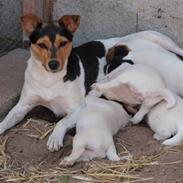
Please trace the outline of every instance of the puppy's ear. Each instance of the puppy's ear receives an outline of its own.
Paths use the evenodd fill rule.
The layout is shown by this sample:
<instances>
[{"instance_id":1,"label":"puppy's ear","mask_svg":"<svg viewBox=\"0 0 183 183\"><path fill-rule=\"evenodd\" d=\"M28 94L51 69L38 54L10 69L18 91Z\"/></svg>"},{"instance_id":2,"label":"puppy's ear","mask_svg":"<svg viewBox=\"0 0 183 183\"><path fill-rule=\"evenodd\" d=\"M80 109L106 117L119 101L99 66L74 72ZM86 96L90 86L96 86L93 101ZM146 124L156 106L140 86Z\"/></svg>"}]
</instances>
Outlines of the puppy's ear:
<instances>
[{"instance_id":1,"label":"puppy's ear","mask_svg":"<svg viewBox=\"0 0 183 183\"><path fill-rule=\"evenodd\" d=\"M33 14L25 14L27 15L21 16L21 26L24 33L28 36L30 36L33 31L37 28L42 26L42 20L37 16Z\"/></svg>"},{"instance_id":2,"label":"puppy's ear","mask_svg":"<svg viewBox=\"0 0 183 183\"><path fill-rule=\"evenodd\" d=\"M117 45L119 46L115 46L111 48L110 48L106 56L106 60L109 62L110 62L115 58L113 57L120 56L121 58L121 59L128 55L128 54L131 50L129 49L127 45Z\"/></svg>"},{"instance_id":3,"label":"puppy's ear","mask_svg":"<svg viewBox=\"0 0 183 183\"><path fill-rule=\"evenodd\" d=\"M114 59L115 55L115 47L113 47L109 49L107 54L106 57L107 63L109 63Z\"/></svg>"},{"instance_id":4,"label":"puppy's ear","mask_svg":"<svg viewBox=\"0 0 183 183\"><path fill-rule=\"evenodd\" d=\"M66 27L67 29L73 33L75 33L78 28L80 24L80 16L78 15L65 15L61 17L58 21L58 23L62 26Z\"/></svg>"}]
</instances>

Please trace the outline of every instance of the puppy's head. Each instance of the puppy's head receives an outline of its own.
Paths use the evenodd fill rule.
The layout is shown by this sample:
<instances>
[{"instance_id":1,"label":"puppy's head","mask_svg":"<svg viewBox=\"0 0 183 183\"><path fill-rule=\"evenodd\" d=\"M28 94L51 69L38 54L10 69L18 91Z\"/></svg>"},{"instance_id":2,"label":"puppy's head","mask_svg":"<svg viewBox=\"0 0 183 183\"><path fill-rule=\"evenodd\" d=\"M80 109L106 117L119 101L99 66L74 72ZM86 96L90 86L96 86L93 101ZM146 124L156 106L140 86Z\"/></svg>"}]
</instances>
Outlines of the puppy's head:
<instances>
[{"instance_id":1,"label":"puppy's head","mask_svg":"<svg viewBox=\"0 0 183 183\"><path fill-rule=\"evenodd\" d=\"M31 49L32 53L36 59L40 61L44 67L48 72L57 72L62 70L70 55L72 48L72 43L73 35L76 31L79 26L80 22L80 16L78 15L66 15L62 17L59 19L57 24L49 23L43 23L43 22L40 18L35 15L31 14L28 14L21 17L21 25L24 32L29 36L31 44Z\"/></svg>"},{"instance_id":2,"label":"puppy's head","mask_svg":"<svg viewBox=\"0 0 183 183\"><path fill-rule=\"evenodd\" d=\"M104 73L109 73L115 69L119 66L124 63L133 64L134 64L133 61L128 59L124 58L125 57L129 54L130 50L128 47L129 46L123 45L117 45L119 46L115 46L110 49L109 50L106 56L107 63L104 68Z\"/></svg>"}]
</instances>

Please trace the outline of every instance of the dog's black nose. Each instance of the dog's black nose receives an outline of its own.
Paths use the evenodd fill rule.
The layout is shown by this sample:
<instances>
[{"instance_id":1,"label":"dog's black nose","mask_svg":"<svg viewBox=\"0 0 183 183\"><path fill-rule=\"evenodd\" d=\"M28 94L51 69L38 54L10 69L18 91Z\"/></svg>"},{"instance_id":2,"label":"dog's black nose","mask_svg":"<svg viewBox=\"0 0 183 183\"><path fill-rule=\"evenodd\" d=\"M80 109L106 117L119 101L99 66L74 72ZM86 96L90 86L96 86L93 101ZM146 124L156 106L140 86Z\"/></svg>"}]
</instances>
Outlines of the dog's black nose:
<instances>
[{"instance_id":1,"label":"dog's black nose","mask_svg":"<svg viewBox=\"0 0 183 183\"><path fill-rule=\"evenodd\" d=\"M59 65L59 62L56 60L51 60L48 64L49 68L54 71L58 69Z\"/></svg>"}]
</instances>

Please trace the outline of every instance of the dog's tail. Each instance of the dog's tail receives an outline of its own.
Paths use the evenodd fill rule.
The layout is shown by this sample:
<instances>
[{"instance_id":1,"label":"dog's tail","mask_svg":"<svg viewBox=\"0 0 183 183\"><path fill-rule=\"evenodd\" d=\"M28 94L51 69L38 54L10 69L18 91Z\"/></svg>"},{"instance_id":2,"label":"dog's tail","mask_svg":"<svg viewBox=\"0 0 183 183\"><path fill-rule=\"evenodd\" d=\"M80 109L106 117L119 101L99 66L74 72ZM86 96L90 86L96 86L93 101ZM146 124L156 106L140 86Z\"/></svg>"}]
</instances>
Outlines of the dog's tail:
<instances>
[{"instance_id":1,"label":"dog's tail","mask_svg":"<svg viewBox=\"0 0 183 183\"><path fill-rule=\"evenodd\" d=\"M178 130L177 134L173 137L164 141L162 144L166 145L173 146L180 144L183 140L183 129L178 129Z\"/></svg>"},{"instance_id":2,"label":"dog's tail","mask_svg":"<svg viewBox=\"0 0 183 183\"><path fill-rule=\"evenodd\" d=\"M178 46L174 41L165 35L155 31L144 31L143 33L143 37L147 40L151 41L159 45L167 50L168 50L178 55L183 57L183 49Z\"/></svg>"},{"instance_id":3,"label":"dog's tail","mask_svg":"<svg viewBox=\"0 0 183 183\"><path fill-rule=\"evenodd\" d=\"M166 101L167 101L168 105L167 103L167 108L169 109L175 106L176 102L175 96L169 89L165 88L161 93L161 97Z\"/></svg>"}]
</instances>

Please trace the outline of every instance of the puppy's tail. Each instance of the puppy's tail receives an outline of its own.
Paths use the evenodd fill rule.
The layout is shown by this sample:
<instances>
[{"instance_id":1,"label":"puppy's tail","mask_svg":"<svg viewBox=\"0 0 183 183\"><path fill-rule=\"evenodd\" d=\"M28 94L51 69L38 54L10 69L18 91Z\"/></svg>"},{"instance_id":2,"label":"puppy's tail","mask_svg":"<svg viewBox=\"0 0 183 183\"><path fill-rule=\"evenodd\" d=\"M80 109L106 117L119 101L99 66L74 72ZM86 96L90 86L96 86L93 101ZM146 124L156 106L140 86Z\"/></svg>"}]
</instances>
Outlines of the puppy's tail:
<instances>
[{"instance_id":1,"label":"puppy's tail","mask_svg":"<svg viewBox=\"0 0 183 183\"><path fill-rule=\"evenodd\" d=\"M173 146L180 144L183 140L183 129L179 129L176 135L173 137L164 141L162 144L166 145Z\"/></svg>"},{"instance_id":2,"label":"puppy's tail","mask_svg":"<svg viewBox=\"0 0 183 183\"><path fill-rule=\"evenodd\" d=\"M155 31L144 31L143 34L144 34L144 38L153 42L159 45L167 50L168 50L178 55L183 57L183 49L178 46L174 41L165 35Z\"/></svg>"},{"instance_id":3,"label":"puppy's tail","mask_svg":"<svg viewBox=\"0 0 183 183\"><path fill-rule=\"evenodd\" d=\"M170 90L166 88L166 89L163 90L161 94L162 98L167 101L168 105L167 103L167 108L169 109L175 106L176 102L175 96Z\"/></svg>"}]
</instances>

